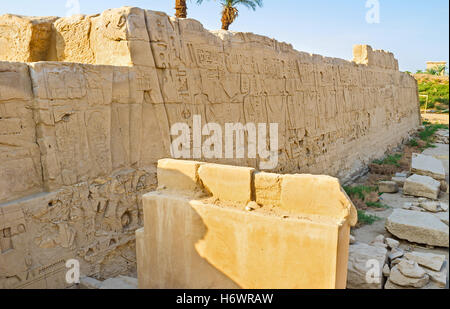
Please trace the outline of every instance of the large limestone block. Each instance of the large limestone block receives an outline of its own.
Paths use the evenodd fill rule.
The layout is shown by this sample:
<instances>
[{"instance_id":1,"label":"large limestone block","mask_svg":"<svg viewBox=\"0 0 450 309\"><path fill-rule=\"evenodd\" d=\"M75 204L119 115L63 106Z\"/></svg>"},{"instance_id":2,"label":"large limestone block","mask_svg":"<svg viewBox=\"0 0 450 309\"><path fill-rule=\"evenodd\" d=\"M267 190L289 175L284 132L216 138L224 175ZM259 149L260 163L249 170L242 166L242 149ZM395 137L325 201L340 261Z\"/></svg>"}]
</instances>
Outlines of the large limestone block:
<instances>
[{"instance_id":1,"label":"large limestone block","mask_svg":"<svg viewBox=\"0 0 450 309\"><path fill-rule=\"evenodd\" d=\"M295 289L308 288L345 288L349 225L339 226L336 221L299 219L295 218L283 219L277 216L239 210L228 207L212 205L155 192L144 195L144 232L139 236L138 255L139 288L257 288L291 288Z\"/></svg>"},{"instance_id":2,"label":"large limestone block","mask_svg":"<svg viewBox=\"0 0 450 309\"><path fill-rule=\"evenodd\" d=\"M383 284L382 279L382 271L387 260L387 249L362 243L357 243L349 246L348 272L347 283L347 289L381 289ZM370 272L374 267L378 267L379 272L375 272L372 276Z\"/></svg>"},{"instance_id":3,"label":"large limestone block","mask_svg":"<svg viewBox=\"0 0 450 309\"><path fill-rule=\"evenodd\" d=\"M445 180L445 170L441 160L436 159L432 156L429 156L421 154L413 154L412 159L411 168L411 172L416 174L425 176L429 176L437 180Z\"/></svg>"},{"instance_id":4,"label":"large limestone block","mask_svg":"<svg viewBox=\"0 0 450 309\"><path fill-rule=\"evenodd\" d=\"M327 195L329 200L313 199L300 194L292 195L292 203L300 206L290 213L281 207L280 186L281 175L263 173L255 175L253 169L204 163L199 166L196 162L167 160L160 160L161 173L158 190L144 195L144 229L136 231L139 284L142 288L345 288L347 279L347 268L350 228L355 222L348 212L342 212L342 207L354 207L334 186L325 186L319 181L309 183L303 179L309 190ZM162 166L176 170L170 176L170 182L175 184L187 179L192 182L198 169L199 182L212 196L195 197L185 194L186 186L172 185L173 190L168 190L163 184L168 176ZM302 203L309 203L309 207L326 208L328 213L317 214L302 210ZM260 194L261 204L257 205L255 191L260 191L269 190L268 194ZM282 265L273 263L273 259L283 261ZM322 178L312 175L304 175L312 179Z\"/></svg>"},{"instance_id":5,"label":"large limestone block","mask_svg":"<svg viewBox=\"0 0 450 309\"><path fill-rule=\"evenodd\" d=\"M426 197L432 199L437 199L439 195L441 183L428 176L423 176L415 174L405 180L403 193L407 195L411 195L421 197Z\"/></svg>"},{"instance_id":6,"label":"large limestone block","mask_svg":"<svg viewBox=\"0 0 450 309\"><path fill-rule=\"evenodd\" d=\"M254 170L253 168L239 167L215 164L206 164L199 167L198 172L200 179L207 190L212 193L212 195L220 200L227 201L232 201L244 203L251 201L253 192L252 190L253 174Z\"/></svg>"},{"instance_id":7,"label":"large limestone block","mask_svg":"<svg viewBox=\"0 0 450 309\"><path fill-rule=\"evenodd\" d=\"M387 230L398 238L407 240L411 242L436 246L449 247L449 233L448 226L442 222L432 214L428 213L399 209L395 209L391 215L387 218L385 226Z\"/></svg>"}]
</instances>

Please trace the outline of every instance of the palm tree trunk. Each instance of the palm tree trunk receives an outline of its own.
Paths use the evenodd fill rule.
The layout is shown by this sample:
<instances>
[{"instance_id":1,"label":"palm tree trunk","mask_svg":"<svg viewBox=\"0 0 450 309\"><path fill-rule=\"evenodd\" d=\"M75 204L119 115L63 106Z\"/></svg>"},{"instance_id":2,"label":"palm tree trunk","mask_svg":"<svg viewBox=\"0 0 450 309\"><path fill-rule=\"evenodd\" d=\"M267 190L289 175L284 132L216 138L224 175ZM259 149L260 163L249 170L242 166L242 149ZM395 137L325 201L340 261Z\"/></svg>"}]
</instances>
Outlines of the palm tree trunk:
<instances>
[{"instance_id":1,"label":"palm tree trunk","mask_svg":"<svg viewBox=\"0 0 450 309\"><path fill-rule=\"evenodd\" d=\"M176 13L176 17L181 18L187 18L187 11L186 0L176 0L176 7L175 5Z\"/></svg>"}]
</instances>

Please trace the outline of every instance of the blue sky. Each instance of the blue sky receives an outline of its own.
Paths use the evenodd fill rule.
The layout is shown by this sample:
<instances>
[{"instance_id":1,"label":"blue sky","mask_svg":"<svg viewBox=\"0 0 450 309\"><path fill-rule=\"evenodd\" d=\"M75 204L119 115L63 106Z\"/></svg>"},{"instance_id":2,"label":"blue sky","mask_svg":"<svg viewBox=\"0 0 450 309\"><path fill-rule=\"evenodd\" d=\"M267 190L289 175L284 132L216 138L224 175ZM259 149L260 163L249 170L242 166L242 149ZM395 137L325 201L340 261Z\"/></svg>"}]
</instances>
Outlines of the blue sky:
<instances>
[{"instance_id":1,"label":"blue sky","mask_svg":"<svg viewBox=\"0 0 450 309\"><path fill-rule=\"evenodd\" d=\"M414 72L419 69L424 69L426 61L449 61L449 0L380 0L380 23L366 23L366 14L369 9L365 7L366 0L264 0L264 7L254 12L241 7L239 19L231 26L231 30L258 33L290 43L298 50L351 60L352 56L352 45L361 43L368 44L377 49L392 51L399 60L400 69ZM9 13L38 16L65 16L67 12L66 0L0 0L0 14ZM108 8L126 6L135 6L174 14L174 0L79 0L81 14L92 14L101 12ZM189 17L200 20L208 30L220 28L220 6L217 0L204 1L203 5L197 6L194 0L188 0L189 10Z\"/></svg>"}]
</instances>

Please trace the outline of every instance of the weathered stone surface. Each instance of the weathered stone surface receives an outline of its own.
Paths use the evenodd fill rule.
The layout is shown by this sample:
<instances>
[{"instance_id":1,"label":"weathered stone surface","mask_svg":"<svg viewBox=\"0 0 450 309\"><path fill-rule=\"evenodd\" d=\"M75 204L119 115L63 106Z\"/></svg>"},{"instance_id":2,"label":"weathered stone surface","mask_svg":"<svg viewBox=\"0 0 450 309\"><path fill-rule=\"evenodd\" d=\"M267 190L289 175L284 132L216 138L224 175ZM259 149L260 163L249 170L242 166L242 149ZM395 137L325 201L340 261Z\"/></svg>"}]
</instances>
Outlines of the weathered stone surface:
<instances>
[{"instance_id":1,"label":"weathered stone surface","mask_svg":"<svg viewBox=\"0 0 450 309\"><path fill-rule=\"evenodd\" d=\"M446 212L441 212L433 214L434 215L438 218L444 223L448 225L449 225L449 213L448 211Z\"/></svg>"},{"instance_id":2,"label":"weathered stone surface","mask_svg":"<svg viewBox=\"0 0 450 309\"><path fill-rule=\"evenodd\" d=\"M390 269L388 264L385 264L383 268L383 272L382 270L383 276L388 277L389 277L390 273Z\"/></svg>"},{"instance_id":3,"label":"weathered stone surface","mask_svg":"<svg viewBox=\"0 0 450 309\"><path fill-rule=\"evenodd\" d=\"M424 271L429 275L431 281L432 281L437 285L442 288L446 287L447 281L447 275L448 271L447 266L447 261L445 261L440 271L434 271L428 268L424 267Z\"/></svg>"},{"instance_id":4,"label":"weathered stone surface","mask_svg":"<svg viewBox=\"0 0 450 309\"><path fill-rule=\"evenodd\" d=\"M120 290L127 289L138 289L138 280L135 278L120 275L120 276L113 278L106 279L105 281L100 281L93 278L87 277L80 278L80 282L79 287L81 289L120 289Z\"/></svg>"},{"instance_id":5,"label":"weathered stone surface","mask_svg":"<svg viewBox=\"0 0 450 309\"><path fill-rule=\"evenodd\" d=\"M429 202L424 202L420 204L421 207L430 212L436 213L441 211L442 210L440 207L440 202L434 201L427 201Z\"/></svg>"},{"instance_id":6,"label":"weathered stone surface","mask_svg":"<svg viewBox=\"0 0 450 309\"><path fill-rule=\"evenodd\" d=\"M349 213L339 212L345 204L354 208L350 200L343 200L347 196L334 193L337 180L327 182L328 187L321 181L323 177L314 175L298 175L305 184L307 177L311 179L308 189L312 192L321 192L335 200L328 199L326 204L321 204L322 199L314 200L309 195L299 194L291 196L291 203L299 206L288 212L281 207L273 207L273 203L257 206L254 194L250 194L251 203L247 203L255 208L251 211L246 211L241 192L255 192L255 182L248 181L248 187L233 188L236 184L246 184L253 171L250 169L205 163L200 166L198 171L202 186L212 188L209 196L196 199L185 194L184 189L168 191L158 186L158 190L147 194L143 197L144 209L144 229L136 232L137 242L139 288L339 288L345 288L346 282L350 226L356 223ZM218 200L215 190L222 189L214 183L225 183L224 188L235 189L234 193L227 192L227 198ZM329 215L312 214L303 205L309 203L310 208L324 207ZM278 265L274 260L283 261L283 268ZM186 178L180 172L176 177ZM341 213L341 217L337 218L336 213ZM286 187L282 187L281 197Z\"/></svg>"},{"instance_id":7,"label":"weathered stone surface","mask_svg":"<svg viewBox=\"0 0 450 309\"><path fill-rule=\"evenodd\" d=\"M429 156L421 154L413 154L412 159L411 168L411 172L416 174L425 176L429 176L437 180L445 180L445 170L443 165L441 161L437 159L432 156Z\"/></svg>"},{"instance_id":8,"label":"weathered stone surface","mask_svg":"<svg viewBox=\"0 0 450 309\"><path fill-rule=\"evenodd\" d=\"M378 183L378 191L381 193L395 193L399 191L399 189L398 184L394 181L382 181Z\"/></svg>"},{"instance_id":9,"label":"weathered stone surface","mask_svg":"<svg viewBox=\"0 0 450 309\"><path fill-rule=\"evenodd\" d=\"M391 238L386 238L385 241L388 246L390 249L394 249L398 248L399 244L400 244L399 241L396 240Z\"/></svg>"},{"instance_id":10,"label":"weathered stone surface","mask_svg":"<svg viewBox=\"0 0 450 309\"><path fill-rule=\"evenodd\" d=\"M398 267L398 265L397 265L392 268L390 272L389 281L400 286L406 287L410 287L421 288L427 285L429 281L430 277L426 274L419 278L414 278L408 277L401 273ZM403 261L399 264L400 265Z\"/></svg>"},{"instance_id":11,"label":"weathered stone surface","mask_svg":"<svg viewBox=\"0 0 450 309\"><path fill-rule=\"evenodd\" d=\"M396 248L391 250L388 256L390 261L392 261L396 259L400 258L404 255L404 251L402 249Z\"/></svg>"},{"instance_id":12,"label":"weathered stone surface","mask_svg":"<svg viewBox=\"0 0 450 309\"><path fill-rule=\"evenodd\" d=\"M398 270L405 276L412 278L422 278L426 274L425 270L420 267L417 263L417 262L405 259L403 259L397 266Z\"/></svg>"},{"instance_id":13,"label":"weathered stone surface","mask_svg":"<svg viewBox=\"0 0 450 309\"><path fill-rule=\"evenodd\" d=\"M416 196L421 197L426 197L432 199L437 199L439 195L440 189L440 182L428 176L423 176L415 174L408 178L405 182L403 190L404 194Z\"/></svg>"},{"instance_id":14,"label":"weathered stone surface","mask_svg":"<svg viewBox=\"0 0 450 309\"><path fill-rule=\"evenodd\" d=\"M34 61L29 63L0 62L0 235L7 235L1 243L0 266L0 287L65 287L63 260L75 257L80 260L83 273L103 279L112 274L132 272L134 268L134 231L142 225L141 194L156 188L157 160L171 156L172 126L181 123L193 129L198 125L196 115L211 123L279 123L279 133L279 148L270 154L280 153L276 167L261 168L270 172L328 174L346 181L373 159L404 140L420 123L416 81L408 74L399 72L394 55L362 46L355 46L355 62L298 52L288 44L254 34L207 30L196 20L171 18L164 13L126 7L106 11L100 14L65 18L36 18L6 15L0 17L0 61ZM206 161L256 167L269 160L259 157L219 159L204 152L195 136L188 157ZM394 100L385 94L391 91L400 95ZM277 194L275 190L266 197L266 203ZM271 148L270 136L266 136L267 148ZM218 139L225 145L225 135ZM348 212L348 204L341 208Z\"/></svg>"},{"instance_id":15,"label":"weathered stone surface","mask_svg":"<svg viewBox=\"0 0 450 309\"><path fill-rule=\"evenodd\" d=\"M423 287L419 288L408 286L410 287L406 287L398 285L389 280L387 280L384 288L387 289L428 289L441 289L441 287L432 281L430 280L428 281L430 282Z\"/></svg>"},{"instance_id":16,"label":"weathered stone surface","mask_svg":"<svg viewBox=\"0 0 450 309\"><path fill-rule=\"evenodd\" d=\"M412 211L400 209L395 209L391 215L387 218L385 226L387 230L398 238L408 240L407 241L436 246L449 247L449 235L448 226L442 222L432 214L423 212Z\"/></svg>"},{"instance_id":17,"label":"weathered stone surface","mask_svg":"<svg viewBox=\"0 0 450 309\"><path fill-rule=\"evenodd\" d=\"M417 262L418 264L426 267L436 271L440 271L441 270L445 260L445 255L439 255L431 253L413 252L409 252L405 254L405 258L409 260Z\"/></svg>"},{"instance_id":18,"label":"weathered stone surface","mask_svg":"<svg viewBox=\"0 0 450 309\"><path fill-rule=\"evenodd\" d=\"M350 246L349 251L348 265L347 286L348 289L382 289L382 271L386 262L388 251L384 248L369 245L362 243L358 243ZM368 262L371 260L376 260L380 268L379 269L380 273L378 274L379 282L369 283L367 282L366 277L369 270L372 266Z\"/></svg>"}]
</instances>

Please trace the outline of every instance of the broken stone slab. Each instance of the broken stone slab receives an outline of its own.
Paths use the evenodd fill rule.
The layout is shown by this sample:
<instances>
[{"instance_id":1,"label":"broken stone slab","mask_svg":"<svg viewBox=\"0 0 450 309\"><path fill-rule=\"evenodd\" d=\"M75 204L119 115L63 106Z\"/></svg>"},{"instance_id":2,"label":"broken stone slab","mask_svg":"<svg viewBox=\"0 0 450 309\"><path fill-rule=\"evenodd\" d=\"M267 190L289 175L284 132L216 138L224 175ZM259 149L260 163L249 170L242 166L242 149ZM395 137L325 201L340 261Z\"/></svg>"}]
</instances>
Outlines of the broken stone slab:
<instances>
[{"instance_id":1,"label":"broken stone slab","mask_svg":"<svg viewBox=\"0 0 450 309\"><path fill-rule=\"evenodd\" d=\"M379 182L378 183L378 191L381 193L396 193L399 191L399 187L398 184L394 181L381 181Z\"/></svg>"},{"instance_id":2,"label":"broken stone slab","mask_svg":"<svg viewBox=\"0 0 450 309\"><path fill-rule=\"evenodd\" d=\"M423 278L426 273L424 269L419 266L417 262L405 259L404 258L397 266L400 272L405 276L412 278Z\"/></svg>"},{"instance_id":3,"label":"broken stone slab","mask_svg":"<svg viewBox=\"0 0 450 309\"><path fill-rule=\"evenodd\" d=\"M412 159L411 168L411 172L420 175L432 177L433 179L440 180L445 180L445 169L443 163L439 160L433 157L434 156L429 156L421 154L413 154Z\"/></svg>"},{"instance_id":4,"label":"broken stone slab","mask_svg":"<svg viewBox=\"0 0 450 309\"><path fill-rule=\"evenodd\" d=\"M385 284L384 289L417 289L419 288L411 287L405 287L398 285L394 283L388 279ZM430 280L428 284L421 288L418 289L441 289L441 287L440 287L432 281Z\"/></svg>"},{"instance_id":5,"label":"broken stone slab","mask_svg":"<svg viewBox=\"0 0 450 309\"><path fill-rule=\"evenodd\" d=\"M430 213L413 211L401 209L395 209L387 219L385 225L387 230L398 238L407 240L411 242L430 245L434 246L449 247L449 230L447 225L439 220L440 219Z\"/></svg>"},{"instance_id":6,"label":"broken stone slab","mask_svg":"<svg viewBox=\"0 0 450 309\"><path fill-rule=\"evenodd\" d=\"M419 278L414 278L406 276L402 274L398 266L398 264L391 269L389 279L392 282L400 286L406 287L410 287L421 288L428 284L428 283L430 279L428 275L424 272L423 276Z\"/></svg>"},{"instance_id":7,"label":"broken stone slab","mask_svg":"<svg viewBox=\"0 0 450 309\"><path fill-rule=\"evenodd\" d=\"M373 246L363 243L357 243L349 247L348 269L347 280L347 289L382 289L382 269L383 269L387 259L387 250L384 248ZM367 272L373 267L368 261L370 260L374 260L378 261L380 271L377 278L381 279L376 282L368 283L366 279Z\"/></svg>"},{"instance_id":8,"label":"broken stone slab","mask_svg":"<svg viewBox=\"0 0 450 309\"><path fill-rule=\"evenodd\" d=\"M415 174L408 178L405 182L403 189L403 193L406 195L410 195L420 197L425 197L436 200L439 195L441 183L438 181L428 176L423 176Z\"/></svg>"},{"instance_id":9,"label":"broken stone slab","mask_svg":"<svg viewBox=\"0 0 450 309\"><path fill-rule=\"evenodd\" d=\"M447 280L447 262L445 261L440 271L435 271L427 268L423 268L425 272L429 275L431 281L435 282L438 286L443 288L446 286Z\"/></svg>"},{"instance_id":10,"label":"broken stone slab","mask_svg":"<svg viewBox=\"0 0 450 309\"><path fill-rule=\"evenodd\" d=\"M431 269L435 271L440 271L445 261L445 255L441 255L430 253L415 252L417 251L413 252L409 252L405 254L405 258L409 260L417 262L420 265Z\"/></svg>"}]
</instances>

